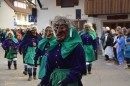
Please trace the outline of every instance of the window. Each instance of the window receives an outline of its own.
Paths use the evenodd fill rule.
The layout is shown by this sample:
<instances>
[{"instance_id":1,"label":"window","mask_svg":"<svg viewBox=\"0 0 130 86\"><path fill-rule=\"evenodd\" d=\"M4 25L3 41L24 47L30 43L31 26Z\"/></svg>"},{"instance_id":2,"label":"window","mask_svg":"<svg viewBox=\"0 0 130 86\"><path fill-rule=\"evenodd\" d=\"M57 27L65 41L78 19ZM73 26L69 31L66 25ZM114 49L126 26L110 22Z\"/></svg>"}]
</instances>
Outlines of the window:
<instances>
[{"instance_id":1,"label":"window","mask_svg":"<svg viewBox=\"0 0 130 86\"><path fill-rule=\"evenodd\" d=\"M128 28L130 28L130 21L129 23L125 23L125 27Z\"/></svg>"},{"instance_id":2,"label":"window","mask_svg":"<svg viewBox=\"0 0 130 86\"><path fill-rule=\"evenodd\" d=\"M15 7L19 6L18 5L17 1L15 1L14 4Z\"/></svg>"},{"instance_id":3,"label":"window","mask_svg":"<svg viewBox=\"0 0 130 86\"><path fill-rule=\"evenodd\" d=\"M26 4L24 3L19 2L15 1L14 4L14 6L21 8L27 9L26 8Z\"/></svg>"},{"instance_id":4,"label":"window","mask_svg":"<svg viewBox=\"0 0 130 86\"><path fill-rule=\"evenodd\" d=\"M73 0L61 0L61 7L74 7L74 3Z\"/></svg>"},{"instance_id":5,"label":"window","mask_svg":"<svg viewBox=\"0 0 130 86\"><path fill-rule=\"evenodd\" d=\"M17 7L20 7L20 2L17 2Z\"/></svg>"},{"instance_id":6,"label":"window","mask_svg":"<svg viewBox=\"0 0 130 86\"><path fill-rule=\"evenodd\" d=\"M23 8L26 9L26 5L24 4L23 3Z\"/></svg>"},{"instance_id":7,"label":"window","mask_svg":"<svg viewBox=\"0 0 130 86\"><path fill-rule=\"evenodd\" d=\"M20 20L21 19L21 15L19 14L17 14L17 20Z\"/></svg>"},{"instance_id":8,"label":"window","mask_svg":"<svg viewBox=\"0 0 130 86\"><path fill-rule=\"evenodd\" d=\"M24 17L24 21L27 21L27 17L25 15Z\"/></svg>"}]
</instances>

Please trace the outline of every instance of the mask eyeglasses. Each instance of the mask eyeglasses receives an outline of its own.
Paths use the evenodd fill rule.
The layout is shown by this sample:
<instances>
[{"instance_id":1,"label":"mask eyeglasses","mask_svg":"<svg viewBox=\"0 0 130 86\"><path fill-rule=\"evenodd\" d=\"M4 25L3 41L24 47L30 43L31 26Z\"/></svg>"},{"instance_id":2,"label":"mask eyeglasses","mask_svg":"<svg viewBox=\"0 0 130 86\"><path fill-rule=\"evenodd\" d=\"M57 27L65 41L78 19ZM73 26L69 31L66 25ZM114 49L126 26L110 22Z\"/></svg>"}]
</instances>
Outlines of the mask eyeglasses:
<instances>
[{"instance_id":1,"label":"mask eyeglasses","mask_svg":"<svg viewBox=\"0 0 130 86\"><path fill-rule=\"evenodd\" d=\"M52 32L52 30L45 30L45 33L50 32Z\"/></svg>"},{"instance_id":2,"label":"mask eyeglasses","mask_svg":"<svg viewBox=\"0 0 130 86\"><path fill-rule=\"evenodd\" d=\"M87 29L90 27L85 27Z\"/></svg>"}]
</instances>

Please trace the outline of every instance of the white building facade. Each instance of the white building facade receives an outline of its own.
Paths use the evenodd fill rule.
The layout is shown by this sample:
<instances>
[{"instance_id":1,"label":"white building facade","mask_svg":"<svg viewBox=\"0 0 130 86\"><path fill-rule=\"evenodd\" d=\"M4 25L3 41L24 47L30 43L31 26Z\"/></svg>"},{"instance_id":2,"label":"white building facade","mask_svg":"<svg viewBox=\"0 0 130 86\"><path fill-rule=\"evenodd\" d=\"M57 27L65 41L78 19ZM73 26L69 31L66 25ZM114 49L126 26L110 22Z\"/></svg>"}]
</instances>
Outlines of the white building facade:
<instances>
[{"instance_id":1,"label":"white building facade","mask_svg":"<svg viewBox=\"0 0 130 86\"><path fill-rule=\"evenodd\" d=\"M14 16L15 14L13 9L9 6L7 4L4 0L0 0L0 28L14 28Z\"/></svg>"},{"instance_id":2,"label":"white building facade","mask_svg":"<svg viewBox=\"0 0 130 86\"><path fill-rule=\"evenodd\" d=\"M79 20L85 20L87 23L87 20L88 16L86 15L84 15L84 0L79 0L79 2L77 6L71 7L66 7L56 6L56 1L58 0L40 0L43 7L41 8L47 8L49 9L45 10L40 9L38 3L37 4L37 23L39 31L41 31L43 28L44 30L47 25L51 25L51 21L56 17L54 16L61 15L66 16L67 15L71 15L71 17L68 17L75 21L76 19L77 21L76 16L76 9L81 9L81 19Z\"/></svg>"},{"instance_id":3,"label":"white building facade","mask_svg":"<svg viewBox=\"0 0 130 86\"><path fill-rule=\"evenodd\" d=\"M120 14L115 13L121 10L116 7L113 7L118 5L112 5L112 10L109 9L110 8L109 5L106 5L108 0L104 0L103 3L105 4L100 4L102 3L101 0L100 1L96 0L78 0L78 2L79 2L77 6L71 7L67 7L57 6L56 4L57 2L55 1L65 1L63 0L40 0L43 7L41 8L47 8L49 9L45 10L40 9L38 3L37 4L37 24L40 32L42 28L43 30L47 25L51 25L51 21L53 20L56 15L65 15L69 14L73 17L70 17L71 19L75 21L76 19L77 21L76 16L76 9L81 9L81 19L79 20L86 20L84 21L89 22L95 25L96 29L96 31L99 37L101 36L102 28L103 27L109 26L111 29L115 29L118 26L130 28L130 14L127 13L123 14L119 12L119 13ZM117 17L117 19L111 18L113 19L108 19L109 16L113 16ZM108 15L107 14L108 10L110 10L112 13ZM126 11L128 9L130 13L130 10L127 7ZM92 2L88 4L85 3L88 2ZM127 18L124 18L124 16L127 16ZM111 1L113 3L114 1L115 0ZM95 10L90 10L90 9L94 9ZM121 17L118 17L119 14ZM101 10L102 8L103 10L102 12ZM96 17L92 17L95 16L96 14ZM68 0L66 0L67 3ZM122 5L125 6L125 5L126 4ZM94 13L92 14L90 12ZM88 13L89 15L86 14ZM72 0L74 1L76 0ZM91 16L92 16L91 18L90 16ZM87 11L89 12L86 12ZM100 12L101 11L101 14ZM99 15L98 13L99 12ZM125 19L122 19L123 18Z\"/></svg>"},{"instance_id":4,"label":"white building facade","mask_svg":"<svg viewBox=\"0 0 130 86\"><path fill-rule=\"evenodd\" d=\"M15 28L20 29L18 28L26 29L28 26L29 28L32 23L33 25L33 22L29 22L29 14L31 14L31 9L29 9L25 3L24 4L23 0L13 0L15 1L11 0L13 1L9 0L0 0L0 28L4 29L7 28L13 29ZM15 22L16 24L16 25L14 24Z\"/></svg>"}]
</instances>

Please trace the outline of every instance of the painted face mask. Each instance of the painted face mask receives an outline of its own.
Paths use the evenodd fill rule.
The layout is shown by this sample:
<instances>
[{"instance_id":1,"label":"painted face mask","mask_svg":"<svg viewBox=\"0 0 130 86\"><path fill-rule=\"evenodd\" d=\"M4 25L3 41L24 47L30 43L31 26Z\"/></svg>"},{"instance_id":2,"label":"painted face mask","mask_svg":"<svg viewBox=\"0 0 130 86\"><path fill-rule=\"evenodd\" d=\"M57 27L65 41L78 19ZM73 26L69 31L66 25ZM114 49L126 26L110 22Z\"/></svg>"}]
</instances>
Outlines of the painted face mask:
<instances>
[{"instance_id":1,"label":"painted face mask","mask_svg":"<svg viewBox=\"0 0 130 86\"><path fill-rule=\"evenodd\" d=\"M88 26L89 25L85 26L86 31L89 32L90 31L90 27Z\"/></svg>"},{"instance_id":2,"label":"painted face mask","mask_svg":"<svg viewBox=\"0 0 130 86\"><path fill-rule=\"evenodd\" d=\"M65 20L61 19L59 20L58 20L54 26L54 30L56 35L56 39L59 41L63 41L66 37L68 34L68 25Z\"/></svg>"},{"instance_id":3,"label":"painted face mask","mask_svg":"<svg viewBox=\"0 0 130 86\"><path fill-rule=\"evenodd\" d=\"M10 32L8 35L9 40L10 39L12 39L12 34Z\"/></svg>"},{"instance_id":4,"label":"painted face mask","mask_svg":"<svg viewBox=\"0 0 130 86\"><path fill-rule=\"evenodd\" d=\"M45 31L45 34L46 38L50 39L52 37L53 33L52 28L51 27L47 27Z\"/></svg>"},{"instance_id":5,"label":"painted face mask","mask_svg":"<svg viewBox=\"0 0 130 86\"><path fill-rule=\"evenodd\" d=\"M33 27L31 31L32 35L35 36L36 36L37 31L35 27Z\"/></svg>"}]
</instances>

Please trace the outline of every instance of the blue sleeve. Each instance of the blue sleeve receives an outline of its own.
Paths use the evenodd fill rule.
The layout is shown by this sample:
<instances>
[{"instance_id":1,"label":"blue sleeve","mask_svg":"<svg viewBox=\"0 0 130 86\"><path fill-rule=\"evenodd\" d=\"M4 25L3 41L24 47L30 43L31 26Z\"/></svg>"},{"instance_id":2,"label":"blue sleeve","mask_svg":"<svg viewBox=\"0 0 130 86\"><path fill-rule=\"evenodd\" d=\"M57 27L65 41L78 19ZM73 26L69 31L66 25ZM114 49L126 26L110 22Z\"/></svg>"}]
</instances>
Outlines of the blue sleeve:
<instances>
[{"instance_id":1,"label":"blue sleeve","mask_svg":"<svg viewBox=\"0 0 130 86\"><path fill-rule=\"evenodd\" d=\"M95 40L92 40L92 45L95 51L97 49L98 45L97 41L98 43L97 39L93 39Z\"/></svg>"},{"instance_id":2,"label":"blue sleeve","mask_svg":"<svg viewBox=\"0 0 130 86\"><path fill-rule=\"evenodd\" d=\"M23 46L26 46L27 48L26 44L27 46L26 40L25 42L24 40L20 42L18 46L19 51L21 54Z\"/></svg>"},{"instance_id":3,"label":"blue sleeve","mask_svg":"<svg viewBox=\"0 0 130 86\"><path fill-rule=\"evenodd\" d=\"M24 40L20 42L18 47L21 49L26 43Z\"/></svg>"},{"instance_id":4,"label":"blue sleeve","mask_svg":"<svg viewBox=\"0 0 130 86\"><path fill-rule=\"evenodd\" d=\"M122 44L122 43L124 40L122 37L121 38L116 40L116 41L119 45Z\"/></svg>"},{"instance_id":5,"label":"blue sleeve","mask_svg":"<svg viewBox=\"0 0 130 86\"><path fill-rule=\"evenodd\" d=\"M72 61L73 65L72 63L72 68L70 72L66 77L68 79L69 83L70 85L70 83L74 83L78 81L79 80L81 80L82 75L85 74L86 74L86 64L85 60L86 62L85 57L85 53L82 47L82 46L77 45L79 46L77 47L76 47L73 58L73 63Z\"/></svg>"},{"instance_id":6,"label":"blue sleeve","mask_svg":"<svg viewBox=\"0 0 130 86\"><path fill-rule=\"evenodd\" d=\"M36 49L36 53L34 59L34 60L38 60L39 57L43 55L42 51L37 47Z\"/></svg>"},{"instance_id":7,"label":"blue sleeve","mask_svg":"<svg viewBox=\"0 0 130 86\"><path fill-rule=\"evenodd\" d=\"M5 51L7 49L5 40L2 44L2 47Z\"/></svg>"},{"instance_id":8,"label":"blue sleeve","mask_svg":"<svg viewBox=\"0 0 130 86\"><path fill-rule=\"evenodd\" d=\"M130 47L127 47L127 45L124 49L125 52L130 52Z\"/></svg>"}]
</instances>

